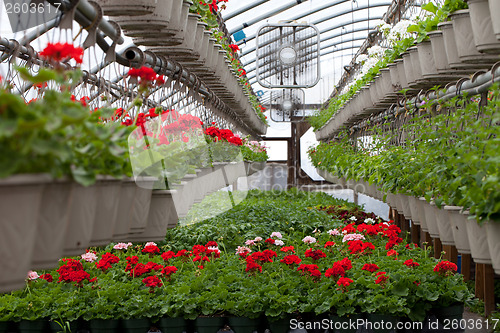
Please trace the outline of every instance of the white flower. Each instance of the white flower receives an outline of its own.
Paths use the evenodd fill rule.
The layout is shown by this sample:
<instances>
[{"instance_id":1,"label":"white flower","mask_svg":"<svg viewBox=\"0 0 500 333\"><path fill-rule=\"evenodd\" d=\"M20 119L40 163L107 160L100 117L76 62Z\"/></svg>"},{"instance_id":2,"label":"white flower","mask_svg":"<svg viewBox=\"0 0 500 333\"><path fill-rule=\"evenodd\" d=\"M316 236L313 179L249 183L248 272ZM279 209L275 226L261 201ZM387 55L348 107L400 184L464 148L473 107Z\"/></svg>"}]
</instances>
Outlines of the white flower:
<instances>
[{"instance_id":1,"label":"white flower","mask_svg":"<svg viewBox=\"0 0 500 333\"><path fill-rule=\"evenodd\" d=\"M371 224L375 223L375 219L374 221L372 218L368 218L364 220L364 223L367 224Z\"/></svg>"},{"instance_id":2,"label":"white flower","mask_svg":"<svg viewBox=\"0 0 500 333\"><path fill-rule=\"evenodd\" d=\"M274 244L278 246L283 246L284 244L284 242L280 240L276 240Z\"/></svg>"},{"instance_id":3,"label":"white flower","mask_svg":"<svg viewBox=\"0 0 500 333\"><path fill-rule=\"evenodd\" d=\"M255 241L253 240L247 240L245 243L245 245L250 246L255 245Z\"/></svg>"},{"instance_id":4,"label":"white flower","mask_svg":"<svg viewBox=\"0 0 500 333\"><path fill-rule=\"evenodd\" d=\"M144 247L152 246L156 246L158 245L154 242L147 242Z\"/></svg>"},{"instance_id":5,"label":"white flower","mask_svg":"<svg viewBox=\"0 0 500 333\"><path fill-rule=\"evenodd\" d=\"M214 246L209 246L207 249L207 254L209 250L210 251L212 251L209 253L213 253L220 254L221 252L218 247Z\"/></svg>"},{"instance_id":6,"label":"white flower","mask_svg":"<svg viewBox=\"0 0 500 333\"><path fill-rule=\"evenodd\" d=\"M236 250L236 254L242 254L252 252L250 248L241 246L238 246Z\"/></svg>"},{"instance_id":7,"label":"white flower","mask_svg":"<svg viewBox=\"0 0 500 333\"><path fill-rule=\"evenodd\" d=\"M354 240L363 240L365 239L364 235L360 234L353 233L355 234L348 234L344 236L342 242L346 242Z\"/></svg>"},{"instance_id":8,"label":"white flower","mask_svg":"<svg viewBox=\"0 0 500 333\"><path fill-rule=\"evenodd\" d=\"M356 62L358 63L362 63L365 62L368 58L369 57L365 54L361 54L356 58Z\"/></svg>"},{"instance_id":9,"label":"white flower","mask_svg":"<svg viewBox=\"0 0 500 333\"><path fill-rule=\"evenodd\" d=\"M132 246L132 243L125 243L121 242L114 245L113 249L118 250L124 250L128 249L128 247Z\"/></svg>"},{"instance_id":10,"label":"white flower","mask_svg":"<svg viewBox=\"0 0 500 333\"><path fill-rule=\"evenodd\" d=\"M82 259L88 262L93 262L97 260L98 258L96 254L92 252L88 252L81 255L81 259Z\"/></svg>"},{"instance_id":11,"label":"white flower","mask_svg":"<svg viewBox=\"0 0 500 333\"><path fill-rule=\"evenodd\" d=\"M371 57L376 57L378 58L384 55L386 49L378 45L374 45L367 50L368 52L368 56Z\"/></svg>"},{"instance_id":12,"label":"white flower","mask_svg":"<svg viewBox=\"0 0 500 333\"><path fill-rule=\"evenodd\" d=\"M340 232L336 229L331 229L333 230L329 230L328 233L329 235L333 236L340 235Z\"/></svg>"},{"instance_id":13,"label":"white flower","mask_svg":"<svg viewBox=\"0 0 500 333\"><path fill-rule=\"evenodd\" d=\"M354 216L353 216L349 219L352 221L357 221L357 218Z\"/></svg>"},{"instance_id":14,"label":"white flower","mask_svg":"<svg viewBox=\"0 0 500 333\"><path fill-rule=\"evenodd\" d=\"M276 237L277 238L282 239L282 234L279 232L272 232L270 236L270 238Z\"/></svg>"},{"instance_id":15,"label":"white flower","mask_svg":"<svg viewBox=\"0 0 500 333\"><path fill-rule=\"evenodd\" d=\"M253 240L256 242L262 241L263 240L262 237L257 237Z\"/></svg>"},{"instance_id":16,"label":"white flower","mask_svg":"<svg viewBox=\"0 0 500 333\"><path fill-rule=\"evenodd\" d=\"M316 238L315 238L311 236L307 236L302 240L304 243L311 244L316 243Z\"/></svg>"},{"instance_id":17,"label":"white flower","mask_svg":"<svg viewBox=\"0 0 500 333\"><path fill-rule=\"evenodd\" d=\"M35 280L39 278L39 276L37 272L33 271L30 270L27 275L27 279L31 281L31 280Z\"/></svg>"}]
</instances>

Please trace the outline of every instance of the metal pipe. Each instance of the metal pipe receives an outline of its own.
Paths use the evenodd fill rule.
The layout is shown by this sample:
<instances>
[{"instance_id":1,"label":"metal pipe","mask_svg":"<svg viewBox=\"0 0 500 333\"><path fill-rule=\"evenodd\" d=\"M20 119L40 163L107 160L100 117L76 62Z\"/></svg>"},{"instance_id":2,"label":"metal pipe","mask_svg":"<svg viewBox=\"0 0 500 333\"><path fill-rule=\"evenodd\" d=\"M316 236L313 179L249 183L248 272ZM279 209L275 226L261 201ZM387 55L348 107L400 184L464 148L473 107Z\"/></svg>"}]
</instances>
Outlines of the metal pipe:
<instances>
[{"instance_id":1,"label":"metal pipe","mask_svg":"<svg viewBox=\"0 0 500 333\"><path fill-rule=\"evenodd\" d=\"M310 22L310 24L316 25L324 22L338 17L344 15L354 12L371 8L378 7L384 7L388 6L392 3L390 2L383 2L383 3L366 6L359 7L353 10L349 9L341 12L337 12L333 15ZM238 42L237 44L240 45L244 43L252 40L256 38L256 33L252 36L247 38L243 41ZM347 22L343 25L347 25L350 24L354 22L352 19L350 22ZM361 21L368 21L368 18L365 19ZM373 20L373 17L370 17L370 20Z\"/></svg>"},{"instance_id":2,"label":"metal pipe","mask_svg":"<svg viewBox=\"0 0 500 333\"><path fill-rule=\"evenodd\" d=\"M286 4L283 5L277 8L270 12L267 12L259 16L257 16L246 22L230 30L229 33L231 35L238 31L250 26L256 23L264 21L270 17L271 17L289 9L297 5L305 2L309 0L293 0L293 2Z\"/></svg>"},{"instance_id":3,"label":"metal pipe","mask_svg":"<svg viewBox=\"0 0 500 333\"><path fill-rule=\"evenodd\" d=\"M86 17L92 21L94 20L97 14L93 6L89 4L87 0L81 0L78 2L77 9ZM117 37L115 28L105 19L103 18L98 26L100 30L113 40ZM117 44L123 44L124 40L122 36L119 36L117 40Z\"/></svg>"},{"instance_id":4,"label":"metal pipe","mask_svg":"<svg viewBox=\"0 0 500 333\"><path fill-rule=\"evenodd\" d=\"M268 0L260 0L253 3L248 4L245 6L244 6L236 11L223 16L224 21L226 22L231 19L243 13L264 3L270 1Z\"/></svg>"}]
</instances>

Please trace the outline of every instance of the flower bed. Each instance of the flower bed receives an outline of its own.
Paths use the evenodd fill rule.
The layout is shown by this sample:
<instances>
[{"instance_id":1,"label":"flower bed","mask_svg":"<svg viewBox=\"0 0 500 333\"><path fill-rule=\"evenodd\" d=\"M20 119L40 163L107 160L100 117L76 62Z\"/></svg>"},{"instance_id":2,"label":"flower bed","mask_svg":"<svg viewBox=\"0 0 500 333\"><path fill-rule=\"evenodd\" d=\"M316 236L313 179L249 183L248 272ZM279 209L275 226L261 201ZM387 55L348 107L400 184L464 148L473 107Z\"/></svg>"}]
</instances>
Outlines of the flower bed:
<instances>
[{"instance_id":1,"label":"flower bed","mask_svg":"<svg viewBox=\"0 0 500 333\"><path fill-rule=\"evenodd\" d=\"M314 208L301 207L304 213L319 216L314 223L304 222L304 228L287 227L286 217L271 224L274 232L257 232L257 224L242 220L233 222L230 228L243 223L250 229L244 237L204 240L195 228L185 228L192 231L190 245L182 247L179 240L188 237L186 232L178 240L172 239L163 245L150 242L143 245L111 244L103 250L93 249L79 257L62 259L58 269L46 272L30 272L26 289L0 296L0 321L11 321L48 319L69 322L79 320L148 318L153 322L165 317L194 319L200 316L231 316L253 318L265 316L272 321L292 315L305 314L346 316L363 313L381 314L421 321L434 309L463 303L469 296L466 286L453 263L429 258L429 249L421 249L404 241L399 228L376 217L362 217L358 214L329 215ZM323 209L332 213L353 208L347 205ZM271 201L261 192L259 200ZM296 192L296 197L306 195Z\"/></svg>"}]
</instances>

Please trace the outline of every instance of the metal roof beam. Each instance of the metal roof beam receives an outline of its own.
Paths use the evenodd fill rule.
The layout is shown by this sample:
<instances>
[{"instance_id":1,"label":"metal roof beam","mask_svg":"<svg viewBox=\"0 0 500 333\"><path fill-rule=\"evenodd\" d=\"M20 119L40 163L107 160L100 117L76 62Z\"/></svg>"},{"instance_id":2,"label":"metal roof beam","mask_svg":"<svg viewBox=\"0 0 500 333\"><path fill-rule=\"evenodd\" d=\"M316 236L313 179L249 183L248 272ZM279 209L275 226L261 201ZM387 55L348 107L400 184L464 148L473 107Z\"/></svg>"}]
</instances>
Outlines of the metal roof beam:
<instances>
[{"instance_id":1,"label":"metal roof beam","mask_svg":"<svg viewBox=\"0 0 500 333\"><path fill-rule=\"evenodd\" d=\"M289 9L297 5L305 2L309 0L294 0L291 2L283 5L277 8L270 12L267 12L259 16L257 16L246 22L230 30L229 33L231 35L238 31L250 26L254 24L259 22L264 21L270 17L271 17Z\"/></svg>"},{"instance_id":2,"label":"metal roof beam","mask_svg":"<svg viewBox=\"0 0 500 333\"><path fill-rule=\"evenodd\" d=\"M245 6L241 8L236 11L223 16L224 21L226 22L231 19L249 10L261 5L262 4L269 1L270 0L260 0L253 3L248 4Z\"/></svg>"}]
</instances>

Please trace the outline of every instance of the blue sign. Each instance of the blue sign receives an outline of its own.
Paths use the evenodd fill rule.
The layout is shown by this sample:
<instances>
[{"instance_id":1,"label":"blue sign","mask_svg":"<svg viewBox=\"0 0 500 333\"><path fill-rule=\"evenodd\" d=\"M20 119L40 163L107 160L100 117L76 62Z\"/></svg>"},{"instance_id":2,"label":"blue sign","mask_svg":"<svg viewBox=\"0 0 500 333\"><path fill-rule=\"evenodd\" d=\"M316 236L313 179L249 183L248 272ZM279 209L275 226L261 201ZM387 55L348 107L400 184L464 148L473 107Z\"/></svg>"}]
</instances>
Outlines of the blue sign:
<instances>
[{"instance_id":1,"label":"blue sign","mask_svg":"<svg viewBox=\"0 0 500 333\"><path fill-rule=\"evenodd\" d=\"M242 31L244 30L240 30L236 32L231 36L234 38L235 42L237 42L242 40L246 38L246 36L244 32Z\"/></svg>"},{"instance_id":2,"label":"blue sign","mask_svg":"<svg viewBox=\"0 0 500 333\"><path fill-rule=\"evenodd\" d=\"M265 93L261 90L257 91L256 90L256 94L258 97L262 97L264 94Z\"/></svg>"}]
</instances>

